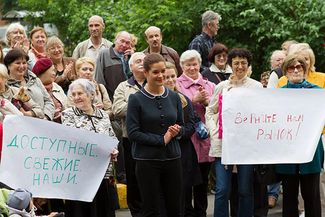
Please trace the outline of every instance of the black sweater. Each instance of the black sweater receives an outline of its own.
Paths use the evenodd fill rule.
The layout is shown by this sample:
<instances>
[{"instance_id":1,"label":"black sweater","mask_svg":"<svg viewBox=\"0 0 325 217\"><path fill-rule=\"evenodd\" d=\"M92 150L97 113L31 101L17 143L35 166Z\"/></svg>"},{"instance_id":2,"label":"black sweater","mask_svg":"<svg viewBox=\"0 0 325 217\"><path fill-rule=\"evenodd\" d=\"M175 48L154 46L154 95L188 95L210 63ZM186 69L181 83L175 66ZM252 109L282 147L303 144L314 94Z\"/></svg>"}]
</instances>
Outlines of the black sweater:
<instances>
[{"instance_id":1,"label":"black sweater","mask_svg":"<svg viewBox=\"0 0 325 217\"><path fill-rule=\"evenodd\" d=\"M182 134L183 130L181 130L180 136L173 138L166 146L164 143L164 135L167 131L169 126L176 124L183 126L183 116L181 102L178 94L166 88L164 92L161 96L154 96L149 93L143 88L140 91L134 94L130 95L128 105L126 121L129 140L133 143L132 150L133 158L139 160L157 160L162 161L180 158L181 154L178 139Z\"/></svg>"}]
</instances>

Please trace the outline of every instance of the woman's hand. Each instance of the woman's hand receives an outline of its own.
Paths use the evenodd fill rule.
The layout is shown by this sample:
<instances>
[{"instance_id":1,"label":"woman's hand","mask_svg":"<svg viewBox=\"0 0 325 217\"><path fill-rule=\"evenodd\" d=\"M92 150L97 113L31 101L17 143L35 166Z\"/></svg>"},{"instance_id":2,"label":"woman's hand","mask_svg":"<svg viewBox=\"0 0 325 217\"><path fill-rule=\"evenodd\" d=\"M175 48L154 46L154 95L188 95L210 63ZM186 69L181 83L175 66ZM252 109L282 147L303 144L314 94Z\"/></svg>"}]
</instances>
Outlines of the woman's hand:
<instances>
[{"instance_id":1,"label":"woman's hand","mask_svg":"<svg viewBox=\"0 0 325 217\"><path fill-rule=\"evenodd\" d=\"M29 38L24 38L21 40L16 42L12 47L12 49L16 48L20 48L23 49L27 54L30 47L30 43L28 39Z\"/></svg>"},{"instance_id":2,"label":"woman's hand","mask_svg":"<svg viewBox=\"0 0 325 217\"><path fill-rule=\"evenodd\" d=\"M201 103L205 105L208 104L208 94L206 90L201 86L200 86L197 91L192 98L192 102L195 103Z\"/></svg>"},{"instance_id":3,"label":"woman's hand","mask_svg":"<svg viewBox=\"0 0 325 217\"><path fill-rule=\"evenodd\" d=\"M18 109L21 111L19 112L22 112L24 116L35 117L35 113L32 111L26 111L22 108Z\"/></svg>"},{"instance_id":4,"label":"woman's hand","mask_svg":"<svg viewBox=\"0 0 325 217\"><path fill-rule=\"evenodd\" d=\"M117 161L117 157L119 152L118 150L114 148L111 154L111 161L115 161L116 162Z\"/></svg>"},{"instance_id":5,"label":"woman's hand","mask_svg":"<svg viewBox=\"0 0 325 217\"><path fill-rule=\"evenodd\" d=\"M174 137L176 137L178 135L181 129L181 127L177 124L170 126L169 127L167 131L164 136L164 141L166 146Z\"/></svg>"},{"instance_id":6,"label":"woman's hand","mask_svg":"<svg viewBox=\"0 0 325 217\"><path fill-rule=\"evenodd\" d=\"M100 103L96 103L93 105L97 108L102 109L104 108L104 104Z\"/></svg>"},{"instance_id":7,"label":"woman's hand","mask_svg":"<svg viewBox=\"0 0 325 217\"><path fill-rule=\"evenodd\" d=\"M65 79L74 80L75 78L72 74L73 65L74 65L72 61L68 63L65 68L62 75Z\"/></svg>"}]
</instances>

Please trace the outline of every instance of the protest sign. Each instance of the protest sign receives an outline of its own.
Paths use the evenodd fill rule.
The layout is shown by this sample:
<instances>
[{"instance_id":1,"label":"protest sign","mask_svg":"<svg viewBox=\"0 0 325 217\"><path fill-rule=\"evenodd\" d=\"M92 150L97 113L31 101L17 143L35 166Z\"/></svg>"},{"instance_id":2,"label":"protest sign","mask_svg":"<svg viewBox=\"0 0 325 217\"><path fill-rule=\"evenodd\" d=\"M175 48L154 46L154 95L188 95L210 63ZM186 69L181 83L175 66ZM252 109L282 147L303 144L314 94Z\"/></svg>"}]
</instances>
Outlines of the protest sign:
<instances>
[{"instance_id":1,"label":"protest sign","mask_svg":"<svg viewBox=\"0 0 325 217\"><path fill-rule=\"evenodd\" d=\"M4 131L3 146L0 169L0 181L13 188L24 188L32 192L34 197L56 198L85 201L92 201L102 181L110 160L110 154L113 148L117 146L118 140L103 134L99 134L58 124L53 122L22 116L12 116L10 115L5 117L4 126Z\"/></svg>"},{"instance_id":2,"label":"protest sign","mask_svg":"<svg viewBox=\"0 0 325 217\"><path fill-rule=\"evenodd\" d=\"M313 157L325 123L325 90L321 89L262 89L240 88L234 88L229 91L224 92L222 110L223 126L222 149L222 164L265 164L288 163L301 163L310 162Z\"/></svg>"}]
</instances>

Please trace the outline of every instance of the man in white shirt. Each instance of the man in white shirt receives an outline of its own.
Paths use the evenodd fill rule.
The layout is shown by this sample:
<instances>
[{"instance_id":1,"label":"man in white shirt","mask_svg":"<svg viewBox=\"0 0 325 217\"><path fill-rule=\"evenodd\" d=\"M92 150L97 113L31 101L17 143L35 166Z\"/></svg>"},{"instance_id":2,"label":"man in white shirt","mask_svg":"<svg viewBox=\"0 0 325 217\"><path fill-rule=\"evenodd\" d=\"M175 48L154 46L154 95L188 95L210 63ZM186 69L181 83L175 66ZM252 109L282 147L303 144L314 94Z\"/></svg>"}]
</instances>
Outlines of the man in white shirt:
<instances>
[{"instance_id":1,"label":"man in white shirt","mask_svg":"<svg viewBox=\"0 0 325 217\"><path fill-rule=\"evenodd\" d=\"M90 38L78 44L74 50L73 53L72 57L76 59L86 56L92 58L96 61L97 57L98 57L99 51L105 48L110 48L108 47L112 46L112 42L102 37L104 32L105 26L103 18L97 15L93 15L95 16L90 17L88 23L88 31L89 29Z\"/></svg>"}]
</instances>

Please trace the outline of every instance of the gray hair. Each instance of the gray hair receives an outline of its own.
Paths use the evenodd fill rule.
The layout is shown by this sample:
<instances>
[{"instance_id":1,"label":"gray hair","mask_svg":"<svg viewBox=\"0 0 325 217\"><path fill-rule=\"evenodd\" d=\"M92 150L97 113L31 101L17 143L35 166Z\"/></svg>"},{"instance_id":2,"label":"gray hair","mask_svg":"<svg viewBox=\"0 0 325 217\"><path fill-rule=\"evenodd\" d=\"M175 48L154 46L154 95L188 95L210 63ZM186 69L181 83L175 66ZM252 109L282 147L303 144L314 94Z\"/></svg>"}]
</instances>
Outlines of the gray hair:
<instances>
[{"instance_id":1,"label":"gray hair","mask_svg":"<svg viewBox=\"0 0 325 217\"><path fill-rule=\"evenodd\" d=\"M181 56L180 57L180 64L182 67L184 63L189 60L196 59L200 62L199 63L200 65L202 61L201 56L199 52L195 50L188 50L184 52L183 52Z\"/></svg>"},{"instance_id":2,"label":"gray hair","mask_svg":"<svg viewBox=\"0 0 325 217\"><path fill-rule=\"evenodd\" d=\"M88 96L94 96L96 92L96 88L93 82L86 79L80 78L75 80L69 85L68 95L71 96L72 91L77 85L81 86Z\"/></svg>"},{"instance_id":3,"label":"gray hair","mask_svg":"<svg viewBox=\"0 0 325 217\"><path fill-rule=\"evenodd\" d=\"M128 35L130 39L131 42L132 39L130 33L126 31L121 31L117 33L115 37L114 42L115 43L122 34Z\"/></svg>"},{"instance_id":4,"label":"gray hair","mask_svg":"<svg viewBox=\"0 0 325 217\"><path fill-rule=\"evenodd\" d=\"M7 67L3 64L0 63L0 77L7 79L9 79L9 76Z\"/></svg>"},{"instance_id":5,"label":"gray hair","mask_svg":"<svg viewBox=\"0 0 325 217\"><path fill-rule=\"evenodd\" d=\"M10 33L15 29L18 29L22 31L24 36L27 38L26 32L24 27L19 23L11 23L8 27L5 34L6 35L6 39L5 43L6 42L9 47L11 45L9 44L10 42L8 38Z\"/></svg>"},{"instance_id":6,"label":"gray hair","mask_svg":"<svg viewBox=\"0 0 325 217\"><path fill-rule=\"evenodd\" d=\"M217 13L212 11L213 10L209 10L205 12L202 15L202 27L207 26L209 23L210 22L216 19L219 21L221 20L221 16Z\"/></svg>"},{"instance_id":7,"label":"gray hair","mask_svg":"<svg viewBox=\"0 0 325 217\"><path fill-rule=\"evenodd\" d=\"M129 64L129 68L131 71L131 66L133 63L134 58L139 55L144 54L143 52L136 52L132 54L130 58L128 64Z\"/></svg>"}]
</instances>

